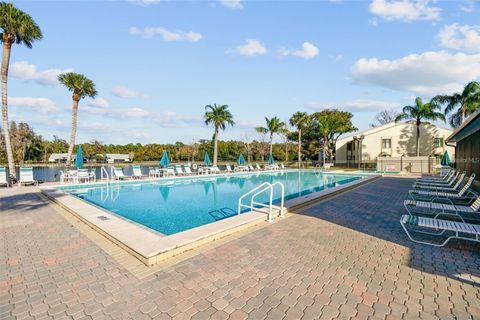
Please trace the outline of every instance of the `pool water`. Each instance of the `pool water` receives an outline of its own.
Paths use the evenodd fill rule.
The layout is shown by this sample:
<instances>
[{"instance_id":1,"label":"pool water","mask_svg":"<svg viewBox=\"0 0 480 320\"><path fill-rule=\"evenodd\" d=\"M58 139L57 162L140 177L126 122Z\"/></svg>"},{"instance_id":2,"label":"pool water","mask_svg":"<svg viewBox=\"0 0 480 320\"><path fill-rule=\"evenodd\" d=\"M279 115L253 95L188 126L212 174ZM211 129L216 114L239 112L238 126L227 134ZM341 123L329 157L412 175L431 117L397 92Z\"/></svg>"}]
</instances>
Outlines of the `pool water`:
<instances>
[{"instance_id":1,"label":"pool water","mask_svg":"<svg viewBox=\"0 0 480 320\"><path fill-rule=\"evenodd\" d=\"M360 179L366 175L336 174L324 174L317 172L305 170L295 171L270 172L212 177L197 177L180 179L140 181L132 183L112 183L108 185L91 185L58 187L62 190L139 224L146 226L163 234L169 235L230 217L237 214L238 199L247 192L265 182L281 182L285 187L285 200L291 199L340 185ZM268 191L257 197L256 201L268 203ZM279 202L281 193L277 187L274 193L274 202ZM246 197L243 203L249 203L250 199Z\"/></svg>"}]
</instances>

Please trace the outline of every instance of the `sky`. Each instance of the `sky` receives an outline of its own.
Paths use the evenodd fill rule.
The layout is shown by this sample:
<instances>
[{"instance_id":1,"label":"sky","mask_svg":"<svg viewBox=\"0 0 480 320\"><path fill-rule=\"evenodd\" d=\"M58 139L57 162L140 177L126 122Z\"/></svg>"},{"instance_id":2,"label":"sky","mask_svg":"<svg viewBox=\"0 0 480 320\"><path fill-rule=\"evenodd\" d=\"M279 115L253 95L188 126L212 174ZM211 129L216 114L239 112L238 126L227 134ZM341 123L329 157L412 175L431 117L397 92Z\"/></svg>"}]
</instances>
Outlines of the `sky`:
<instances>
[{"instance_id":1,"label":"sky","mask_svg":"<svg viewBox=\"0 0 480 320\"><path fill-rule=\"evenodd\" d=\"M212 138L212 130L203 123L204 106L210 104L228 104L237 126L220 133L220 139L259 139L253 128L264 124L264 117L277 116L286 122L294 112L303 111L310 113L333 107L354 113L353 122L358 129L367 129L379 110L400 108L412 104L417 96L428 99L438 94L449 94L460 91L467 82L480 79L480 1L377 0L361 1L334 0L326 1L277 1L207 0L203 1L140 0L132 1L13 1L14 5L31 15L45 36L30 49L17 45L12 48L8 86L10 120L26 121L40 134L50 140L54 135L68 140L71 124L72 94L56 81L58 73L72 71L84 74L95 82L99 94L95 99L85 98L79 103L77 143L95 140L113 144L190 142Z\"/></svg>"}]
</instances>

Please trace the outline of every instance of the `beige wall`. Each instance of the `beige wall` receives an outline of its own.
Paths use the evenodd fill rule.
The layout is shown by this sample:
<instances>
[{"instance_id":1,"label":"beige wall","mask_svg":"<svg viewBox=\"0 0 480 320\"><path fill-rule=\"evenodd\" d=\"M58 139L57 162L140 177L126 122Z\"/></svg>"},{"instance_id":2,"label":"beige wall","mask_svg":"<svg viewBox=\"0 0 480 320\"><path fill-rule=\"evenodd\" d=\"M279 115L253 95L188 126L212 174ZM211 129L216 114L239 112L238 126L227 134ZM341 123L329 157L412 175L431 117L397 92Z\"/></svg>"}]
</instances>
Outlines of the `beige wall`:
<instances>
[{"instance_id":1,"label":"beige wall","mask_svg":"<svg viewBox=\"0 0 480 320\"><path fill-rule=\"evenodd\" d=\"M398 123L392 123L379 127L369 129L356 135L363 134L365 137L362 143L362 161L373 161L383 153L392 157L409 156L416 156L416 127L414 123L406 122L408 123L400 122ZM445 139L454 131L449 129L439 127L429 124L422 124L420 128L420 156L438 155L442 155L447 149L452 160L454 156L455 149L445 145ZM336 146L336 163L345 163L347 159L347 143L353 141L353 137L349 137L338 140ZM382 141L385 137L391 139L391 149L382 149ZM434 138L443 138L444 142L443 146L439 148L434 147ZM358 155L357 144L352 153L355 157L356 162L358 159Z\"/></svg>"}]
</instances>

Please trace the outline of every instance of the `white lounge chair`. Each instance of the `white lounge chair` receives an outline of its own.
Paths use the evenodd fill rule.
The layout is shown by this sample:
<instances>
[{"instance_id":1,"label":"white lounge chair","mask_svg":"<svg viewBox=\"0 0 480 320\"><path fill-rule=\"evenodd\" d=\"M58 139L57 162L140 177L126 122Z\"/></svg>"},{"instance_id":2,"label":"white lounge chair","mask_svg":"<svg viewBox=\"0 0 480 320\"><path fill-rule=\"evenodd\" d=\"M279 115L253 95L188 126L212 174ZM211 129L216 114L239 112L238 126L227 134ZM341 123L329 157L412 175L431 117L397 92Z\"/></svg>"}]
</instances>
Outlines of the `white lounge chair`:
<instances>
[{"instance_id":1,"label":"white lounge chair","mask_svg":"<svg viewBox=\"0 0 480 320\"><path fill-rule=\"evenodd\" d=\"M410 240L417 243L425 244L440 247L444 246L452 239L459 239L476 242L480 242L480 225L461 222L452 221L405 215L403 215L400 220L401 225ZM448 236L447 239L440 243L437 243L414 239L409 232L409 228L411 228L415 231L425 233L421 230L430 230L437 233L428 233L431 235L442 236L447 232L453 232L453 235Z\"/></svg>"},{"instance_id":2,"label":"white lounge chair","mask_svg":"<svg viewBox=\"0 0 480 320\"><path fill-rule=\"evenodd\" d=\"M133 165L135 166L132 166L133 175L131 176L135 179L142 179L147 177L147 176L142 174L141 169L142 168L138 165Z\"/></svg>"},{"instance_id":3,"label":"white lounge chair","mask_svg":"<svg viewBox=\"0 0 480 320\"><path fill-rule=\"evenodd\" d=\"M115 178L115 180L123 180L130 179L133 177L124 175L122 168L118 168L114 167L113 170L113 174Z\"/></svg>"},{"instance_id":4,"label":"white lounge chair","mask_svg":"<svg viewBox=\"0 0 480 320\"><path fill-rule=\"evenodd\" d=\"M20 170L20 179L19 181L21 185L29 185L27 184L33 185L37 185L38 183L38 181L34 180L33 175L33 168L29 167L21 167Z\"/></svg>"},{"instance_id":5,"label":"white lounge chair","mask_svg":"<svg viewBox=\"0 0 480 320\"><path fill-rule=\"evenodd\" d=\"M453 192L459 189L461 184L462 184L465 177L465 172L461 174L456 182L453 186L448 185L446 186L438 186L434 185L426 186L415 186L416 189L430 190L441 191L448 191Z\"/></svg>"},{"instance_id":6,"label":"white lounge chair","mask_svg":"<svg viewBox=\"0 0 480 320\"><path fill-rule=\"evenodd\" d=\"M248 165L249 172L250 171L255 171L255 170L252 165Z\"/></svg>"},{"instance_id":7,"label":"white lounge chair","mask_svg":"<svg viewBox=\"0 0 480 320\"><path fill-rule=\"evenodd\" d=\"M4 186L9 187L8 177L7 176L7 172L5 167L0 167L0 186Z\"/></svg>"},{"instance_id":8,"label":"white lounge chair","mask_svg":"<svg viewBox=\"0 0 480 320\"><path fill-rule=\"evenodd\" d=\"M232 170L230 165L226 165L226 171L227 173L231 173L235 171Z\"/></svg>"},{"instance_id":9,"label":"white lounge chair","mask_svg":"<svg viewBox=\"0 0 480 320\"><path fill-rule=\"evenodd\" d=\"M85 182L90 182L90 174L87 169L79 169L76 175L75 176L75 181L76 183Z\"/></svg>"},{"instance_id":10,"label":"white lounge chair","mask_svg":"<svg viewBox=\"0 0 480 320\"><path fill-rule=\"evenodd\" d=\"M412 215L421 214L432 215L436 218L441 215L451 215L456 216L463 220L462 214L467 213L474 214L478 212L480 208L480 195L472 200L470 205L465 205L455 204L451 199L446 199L450 203L438 202L434 201L428 202L429 201L406 200L404 202L404 206L409 214ZM480 219L480 215L478 218Z\"/></svg>"},{"instance_id":11,"label":"white lounge chair","mask_svg":"<svg viewBox=\"0 0 480 320\"><path fill-rule=\"evenodd\" d=\"M443 186L447 187L448 186L452 186L459 177L460 176L461 177L460 173L458 171L457 173L451 176L447 181L427 182L420 182L416 181L413 185L414 188L423 188L431 186Z\"/></svg>"},{"instance_id":12,"label":"white lounge chair","mask_svg":"<svg viewBox=\"0 0 480 320\"><path fill-rule=\"evenodd\" d=\"M169 176L171 177L176 175L176 173L174 169L175 168L168 167L170 168L166 168L166 170L164 172L164 177L169 177Z\"/></svg>"},{"instance_id":13,"label":"white lounge chair","mask_svg":"<svg viewBox=\"0 0 480 320\"><path fill-rule=\"evenodd\" d=\"M184 170L186 175L192 175L195 174L191 171L190 166L184 166Z\"/></svg>"},{"instance_id":14,"label":"white lounge chair","mask_svg":"<svg viewBox=\"0 0 480 320\"><path fill-rule=\"evenodd\" d=\"M448 180L455 174L456 170L452 169L451 169L444 175L439 177L435 177L421 178L416 179L416 182L435 182L444 181L446 182Z\"/></svg>"},{"instance_id":15,"label":"white lounge chair","mask_svg":"<svg viewBox=\"0 0 480 320\"><path fill-rule=\"evenodd\" d=\"M185 175L185 173L180 165L177 165L174 167L175 175L181 176Z\"/></svg>"},{"instance_id":16,"label":"white lounge chair","mask_svg":"<svg viewBox=\"0 0 480 320\"><path fill-rule=\"evenodd\" d=\"M475 174L472 174L462 188L457 193L456 191L452 192L440 191L422 190L416 189L408 191L410 196L413 200L432 200L436 198L450 198L454 199L471 198L477 195L469 189L475 178Z\"/></svg>"},{"instance_id":17,"label":"white lounge chair","mask_svg":"<svg viewBox=\"0 0 480 320\"><path fill-rule=\"evenodd\" d=\"M285 167L283 163L280 164L280 169L283 169L281 170L285 169Z\"/></svg>"},{"instance_id":18,"label":"white lounge chair","mask_svg":"<svg viewBox=\"0 0 480 320\"><path fill-rule=\"evenodd\" d=\"M210 172L213 174L217 174L222 172L221 171L217 166L214 166L210 168Z\"/></svg>"},{"instance_id":19,"label":"white lounge chair","mask_svg":"<svg viewBox=\"0 0 480 320\"><path fill-rule=\"evenodd\" d=\"M258 163L256 163L255 170L260 171L262 170Z\"/></svg>"}]
</instances>

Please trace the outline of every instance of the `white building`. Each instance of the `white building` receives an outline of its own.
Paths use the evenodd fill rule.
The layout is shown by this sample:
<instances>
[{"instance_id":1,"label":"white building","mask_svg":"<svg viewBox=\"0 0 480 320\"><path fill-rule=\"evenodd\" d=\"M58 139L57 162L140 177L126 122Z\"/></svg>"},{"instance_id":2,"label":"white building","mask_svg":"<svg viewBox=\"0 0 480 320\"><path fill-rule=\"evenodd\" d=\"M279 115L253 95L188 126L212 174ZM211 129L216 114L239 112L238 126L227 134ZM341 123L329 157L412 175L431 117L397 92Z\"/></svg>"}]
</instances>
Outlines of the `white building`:
<instances>
[{"instance_id":1,"label":"white building","mask_svg":"<svg viewBox=\"0 0 480 320\"><path fill-rule=\"evenodd\" d=\"M416 156L416 126L414 121L407 122L393 122L381 126L375 127L343 137L337 140L335 162L338 164L357 163L360 158L364 162L372 162L376 161L377 157L407 157ZM454 158L455 148L445 144L446 138L452 134L453 130L426 123L422 123L420 129L419 156L433 156L440 160L446 149L453 160Z\"/></svg>"},{"instance_id":2,"label":"white building","mask_svg":"<svg viewBox=\"0 0 480 320\"><path fill-rule=\"evenodd\" d=\"M128 162L130 161L129 156L129 154L105 154L105 159L107 163L115 163L124 162Z\"/></svg>"},{"instance_id":3,"label":"white building","mask_svg":"<svg viewBox=\"0 0 480 320\"><path fill-rule=\"evenodd\" d=\"M66 162L67 157L67 153L52 153L49 157L48 161L51 162L61 163ZM76 154L72 154L72 160L73 162L76 158Z\"/></svg>"}]
</instances>

